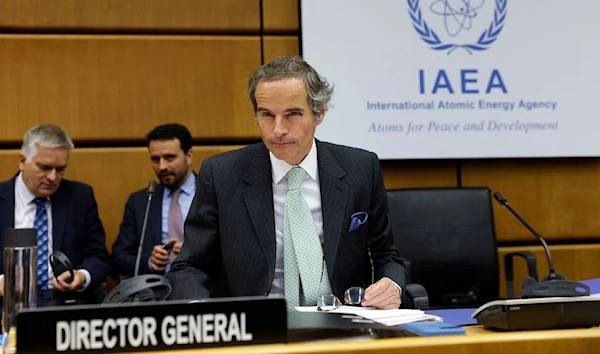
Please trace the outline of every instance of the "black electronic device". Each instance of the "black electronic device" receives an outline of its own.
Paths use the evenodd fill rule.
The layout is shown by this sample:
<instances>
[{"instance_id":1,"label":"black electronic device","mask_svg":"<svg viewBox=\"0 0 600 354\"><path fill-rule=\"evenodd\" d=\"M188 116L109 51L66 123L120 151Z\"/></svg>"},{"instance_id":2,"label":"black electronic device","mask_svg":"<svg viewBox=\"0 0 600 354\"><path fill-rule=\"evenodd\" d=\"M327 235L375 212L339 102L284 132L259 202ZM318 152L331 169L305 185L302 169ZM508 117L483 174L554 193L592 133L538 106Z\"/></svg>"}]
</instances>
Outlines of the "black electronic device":
<instances>
[{"instance_id":1,"label":"black electronic device","mask_svg":"<svg viewBox=\"0 0 600 354\"><path fill-rule=\"evenodd\" d=\"M176 242L175 240L171 240L163 246L163 249L167 251L168 252L170 252L173 248Z\"/></svg>"},{"instance_id":2,"label":"black electronic device","mask_svg":"<svg viewBox=\"0 0 600 354\"><path fill-rule=\"evenodd\" d=\"M373 339L380 338L407 337L413 337L418 335L403 329L402 326L388 326L359 316L339 313L307 312L289 311L287 315L288 328L287 343L320 340L325 340L364 337Z\"/></svg>"},{"instance_id":3,"label":"black electronic device","mask_svg":"<svg viewBox=\"0 0 600 354\"><path fill-rule=\"evenodd\" d=\"M65 272L69 272L71 274L62 280L69 284L73 281L74 277L74 270L72 265L68 257L63 253L59 251L55 251L49 256L50 264L55 278L59 276Z\"/></svg>"},{"instance_id":4,"label":"black electronic device","mask_svg":"<svg viewBox=\"0 0 600 354\"><path fill-rule=\"evenodd\" d=\"M489 302L481 306L472 314L472 318L477 320L479 324L495 329L512 331L521 330L537 330L571 328L582 328L600 325L600 297L592 296L583 296L581 297L539 298L499 300Z\"/></svg>"}]
</instances>

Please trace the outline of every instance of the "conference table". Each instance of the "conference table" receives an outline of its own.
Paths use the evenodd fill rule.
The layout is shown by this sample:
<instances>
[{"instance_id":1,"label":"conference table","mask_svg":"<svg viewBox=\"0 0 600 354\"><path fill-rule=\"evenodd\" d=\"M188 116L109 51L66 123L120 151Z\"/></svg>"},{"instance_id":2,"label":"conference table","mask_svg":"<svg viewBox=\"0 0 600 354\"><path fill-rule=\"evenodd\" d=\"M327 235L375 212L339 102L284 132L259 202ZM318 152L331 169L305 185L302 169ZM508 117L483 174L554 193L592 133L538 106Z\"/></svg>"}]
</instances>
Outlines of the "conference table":
<instances>
[{"instance_id":1,"label":"conference table","mask_svg":"<svg viewBox=\"0 0 600 354\"><path fill-rule=\"evenodd\" d=\"M443 317L445 322L464 325L467 335L427 337L404 337L380 339L367 339L363 337L347 340L330 340L284 344L254 345L204 349L157 351L151 353L174 353L183 354L192 353L239 354L243 353L252 354L262 353L267 354L316 354L320 353L327 354L373 353L380 354L396 353L411 354L504 354L509 353L529 354L540 353L549 354L600 353L600 328L564 329L510 332L491 330L477 324L470 316L474 309L456 309L450 310L426 311ZM600 278L582 281L590 286L592 294L600 294Z\"/></svg>"},{"instance_id":2,"label":"conference table","mask_svg":"<svg viewBox=\"0 0 600 354\"><path fill-rule=\"evenodd\" d=\"M338 341L326 341L301 343L239 346L222 348L159 351L151 353L176 353L180 354L208 352L218 354L256 354L260 353L269 354L309 354L314 353L333 354L368 353L385 354L392 353L415 354L504 354L508 353L531 354L538 353L551 354L600 353L600 328L556 330L514 332L496 332L485 329L480 326L466 326L467 335L435 337L404 337L388 339Z\"/></svg>"}]
</instances>

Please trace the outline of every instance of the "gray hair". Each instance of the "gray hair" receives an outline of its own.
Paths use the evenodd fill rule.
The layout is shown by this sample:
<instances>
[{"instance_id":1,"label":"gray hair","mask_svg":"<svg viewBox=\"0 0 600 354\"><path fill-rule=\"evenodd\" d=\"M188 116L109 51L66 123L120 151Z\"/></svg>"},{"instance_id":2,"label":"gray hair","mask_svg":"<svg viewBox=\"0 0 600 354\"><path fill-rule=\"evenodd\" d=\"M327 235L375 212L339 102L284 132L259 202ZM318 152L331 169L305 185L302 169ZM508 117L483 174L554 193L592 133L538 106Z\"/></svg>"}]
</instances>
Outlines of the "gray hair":
<instances>
[{"instance_id":1,"label":"gray hair","mask_svg":"<svg viewBox=\"0 0 600 354\"><path fill-rule=\"evenodd\" d=\"M255 94L256 89L259 83L276 81L289 78L301 78L305 84L307 91L309 105L314 115L315 124L318 123L319 117L330 108L329 103L333 94L334 88L322 77L308 63L298 56L283 56L266 63L254 71L249 79L247 93L253 106L255 120L257 112L257 104Z\"/></svg>"},{"instance_id":2,"label":"gray hair","mask_svg":"<svg viewBox=\"0 0 600 354\"><path fill-rule=\"evenodd\" d=\"M28 163L37 153L37 145L49 148L67 148L70 150L74 148L74 145L69 135L65 130L58 126L53 124L43 124L32 127L24 136L21 148L21 153L25 158Z\"/></svg>"}]
</instances>

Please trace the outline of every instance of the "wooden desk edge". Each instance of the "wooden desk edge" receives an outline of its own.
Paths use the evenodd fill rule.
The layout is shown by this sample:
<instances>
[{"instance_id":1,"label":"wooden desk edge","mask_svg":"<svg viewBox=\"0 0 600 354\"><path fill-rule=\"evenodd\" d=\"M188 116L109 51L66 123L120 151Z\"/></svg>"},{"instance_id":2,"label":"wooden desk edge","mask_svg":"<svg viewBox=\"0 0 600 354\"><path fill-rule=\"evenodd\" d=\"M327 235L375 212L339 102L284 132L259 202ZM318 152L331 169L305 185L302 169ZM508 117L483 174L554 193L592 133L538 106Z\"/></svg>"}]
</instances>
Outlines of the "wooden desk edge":
<instances>
[{"instance_id":1,"label":"wooden desk edge","mask_svg":"<svg viewBox=\"0 0 600 354\"><path fill-rule=\"evenodd\" d=\"M406 349L411 348L465 345L477 345L493 343L505 343L522 341L535 342L566 340L572 341L591 338L595 340L600 348L600 328L509 332L498 332L489 330L479 326L465 327L467 335L431 337L406 337L359 341L325 341L285 344L252 345L244 346L235 346L214 348L176 349L165 351L155 351L151 353L175 353L182 354L203 352L207 349L216 354L243 353L253 354L258 353L270 354L289 353L327 353L354 352L358 350L365 352L385 351L392 349Z\"/></svg>"}]
</instances>

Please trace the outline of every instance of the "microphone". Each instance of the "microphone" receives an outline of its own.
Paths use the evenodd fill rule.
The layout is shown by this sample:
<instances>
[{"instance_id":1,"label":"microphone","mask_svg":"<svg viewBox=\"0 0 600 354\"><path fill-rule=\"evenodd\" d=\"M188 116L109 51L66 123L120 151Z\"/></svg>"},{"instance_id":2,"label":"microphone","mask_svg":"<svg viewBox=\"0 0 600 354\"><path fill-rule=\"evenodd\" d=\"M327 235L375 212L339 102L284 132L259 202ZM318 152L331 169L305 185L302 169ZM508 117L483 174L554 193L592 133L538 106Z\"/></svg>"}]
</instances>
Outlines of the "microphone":
<instances>
[{"instance_id":1,"label":"microphone","mask_svg":"<svg viewBox=\"0 0 600 354\"><path fill-rule=\"evenodd\" d=\"M545 251L549 267L549 275L539 283L533 277L529 276L524 279L522 289L518 296L523 299L530 298L563 297L586 296L590 296L590 289L587 285L577 282L567 280L566 276L556 273L551 253L547 244L543 237L532 228L512 207L500 192L495 192L493 195L494 199L507 208L541 243Z\"/></svg>"},{"instance_id":2,"label":"microphone","mask_svg":"<svg viewBox=\"0 0 600 354\"><path fill-rule=\"evenodd\" d=\"M133 278L123 280L109 292L102 303L124 303L133 302L160 301L166 299L170 294L172 289L170 283L166 277L156 274L151 274L139 275L139 271L140 263L150 210L151 202L156 189L156 181L150 180L147 190L148 195L137 254Z\"/></svg>"},{"instance_id":3,"label":"microphone","mask_svg":"<svg viewBox=\"0 0 600 354\"><path fill-rule=\"evenodd\" d=\"M148 196L142 227L141 235L138 249L137 254L135 268L134 273L134 277L139 275L139 268L142 251L147 225L151 201L154 195L156 188L156 183L153 179L149 183L147 190Z\"/></svg>"}]
</instances>

